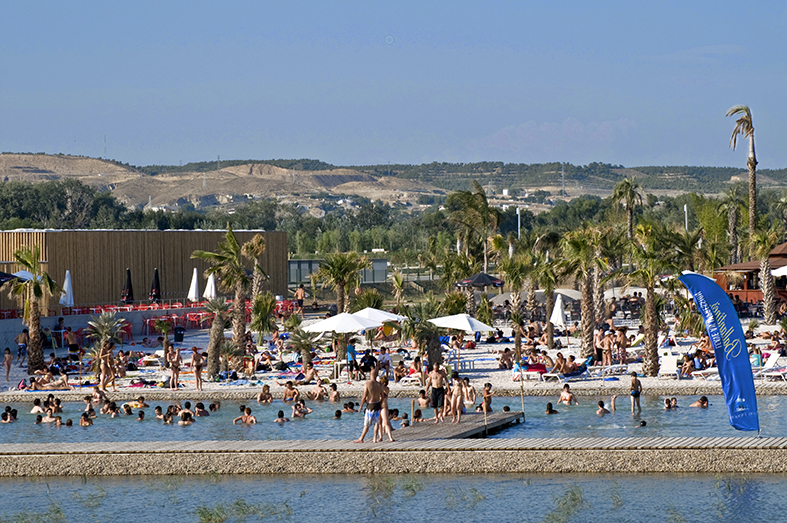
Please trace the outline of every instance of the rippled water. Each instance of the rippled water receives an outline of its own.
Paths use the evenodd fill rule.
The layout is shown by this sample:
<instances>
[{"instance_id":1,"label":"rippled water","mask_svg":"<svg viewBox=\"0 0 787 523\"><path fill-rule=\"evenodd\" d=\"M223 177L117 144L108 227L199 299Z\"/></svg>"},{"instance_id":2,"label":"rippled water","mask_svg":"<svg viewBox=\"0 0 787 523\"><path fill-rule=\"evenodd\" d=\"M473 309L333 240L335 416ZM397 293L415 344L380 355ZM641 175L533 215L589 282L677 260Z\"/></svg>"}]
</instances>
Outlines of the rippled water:
<instances>
[{"instance_id":1,"label":"rippled water","mask_svg":"<svg viewBox=\"0 0 787 523\"><path fill-rule=\"evenodd\" d=\"M691 475L499 475L482 475L266 476L141 477L0 479L0 521L52 521L69 522L130 520L136 522L189 521L247 521L272 520L290 522L316 521L355 522L380 521L436 522L451 521L540 522L594 521L615 522L744 522L760 520L781 521L784 513L783 476Z\"/></svg>"},{"instance_id":2,"label":"rippled water","mask_svg":"<svg viewBox=\"0 0 787 523\"><path fill-rule=\"evenodd\" d=\"M355 439L362 429L362 415L346 413L338 420L333 419L335 410L342 406L325 402L306 402L315 411L305 419L297 419L281 425L272 421L280 409L290 418L291 407L280 400L265 406L252 401L248 403L259 423L251 426L232 425L232 419L239 415L240 402L223 402L221 410L206 418L201 418L192 426L165 425L154 417L153 408L158 404L165 408L168 403L151 403L151 408L144 409L148 418L141 422L136 420L136 415L116 418L100 415L91 427L56 427L52 424L34 425L35 416L28 413L33 404L14 406L21 412L19 421L12 424L0 424L0 443L22 442L139 441L308 439ZM681 407L674 411L663 411L663 397L642 397L642 415L631 416L628 396L619 398L617 411L602 418L596 416L597 403L601 398L609 405L609 397L579 397L580 406L556 406L556 397L525 397L526 423L513 426L491 437L548 437L693 436L746 436L752 434L736 431L729 425L726 407L721 396L711 396L711 406L707 410L687 407L697 396L682 396L678 398ZM787 396L761 396L758 401L763 436L787 436L787 418L781 414L787 409ZM62 417L77 423L83 406L77 403L66 403ZM521 409L520 398L495 398L493 405L497 412L506 404L513 410ZM391 398L389 406L411 414L411 399ZM544 412L547 401L552 401L560 414L547 416ZM646 428L637 427L642 419L647 421ZM434 412L430 409L423 414L431 417Z\"/></svg>"}]
</instances>

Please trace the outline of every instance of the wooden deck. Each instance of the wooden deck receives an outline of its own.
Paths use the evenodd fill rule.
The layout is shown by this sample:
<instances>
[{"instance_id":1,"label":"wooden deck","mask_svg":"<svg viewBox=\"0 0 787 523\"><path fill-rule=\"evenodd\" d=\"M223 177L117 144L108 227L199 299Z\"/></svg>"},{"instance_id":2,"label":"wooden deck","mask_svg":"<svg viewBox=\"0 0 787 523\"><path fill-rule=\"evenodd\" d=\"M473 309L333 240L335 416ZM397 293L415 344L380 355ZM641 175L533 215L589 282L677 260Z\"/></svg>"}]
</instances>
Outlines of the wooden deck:
<instances>
[{"instance_id":1,"label":"wooden deck","mask_svg":"<svg viewBox=\"0 0 787 523\"><path fill-rule=\"evenodd\" d=\"M240 474L478 473L640 473L653 472L670 473L689 472L712 473L787 473L787 438L728 437L524 438L483 438L485 434L521 421L523 413L509 412L489 415L485 424L483 415L469 414L458 424L427 422L393 432L397 441L359 444L344 440L191 441L109 442L81 443L22 443L0 444L0 477L55 475Z\"/></svg>"}]
</instances>

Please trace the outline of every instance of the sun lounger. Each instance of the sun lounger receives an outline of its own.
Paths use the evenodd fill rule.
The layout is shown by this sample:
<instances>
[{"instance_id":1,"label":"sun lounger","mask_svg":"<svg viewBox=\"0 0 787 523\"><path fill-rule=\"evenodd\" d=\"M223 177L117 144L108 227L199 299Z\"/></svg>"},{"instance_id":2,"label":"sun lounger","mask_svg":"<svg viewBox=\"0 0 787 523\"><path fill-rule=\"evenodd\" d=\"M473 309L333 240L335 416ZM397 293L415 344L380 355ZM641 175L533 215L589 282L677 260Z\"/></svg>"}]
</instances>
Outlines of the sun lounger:
<instances>
[{"instance_id":1,"label":"sun lounger","mask_svg":"<svg viewBox=\"0 0 787 523\"><path fill-rule=\"evenodd\" d=\"M404 386L410 386L414 385L419 387L422 386L422 383L419 376L414 375L412 376L408 376L404 377L399 380L398 384Z\"/></svg>"},{"instance_id":2,"label":"sun lounger","mask_svg":"<svg viewBox=\"0 0 787 523\"><path fill-rule=\"evenodd\" d=\"M659 371L658 376L659 378L664 377L680 379L680 373L678 367L678 357L672 354L671 349L661 349L660 354Z\"/></svg>"}]
</instances>

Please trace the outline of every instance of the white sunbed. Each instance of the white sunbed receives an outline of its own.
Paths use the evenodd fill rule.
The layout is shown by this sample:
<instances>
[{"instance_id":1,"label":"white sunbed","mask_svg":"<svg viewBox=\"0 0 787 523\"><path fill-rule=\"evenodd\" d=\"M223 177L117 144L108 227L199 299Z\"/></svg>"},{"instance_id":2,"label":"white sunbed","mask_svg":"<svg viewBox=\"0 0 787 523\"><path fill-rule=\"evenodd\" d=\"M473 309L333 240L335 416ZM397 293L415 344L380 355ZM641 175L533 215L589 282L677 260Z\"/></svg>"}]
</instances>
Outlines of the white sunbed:
<instances>
[{"instance_id":1,"label":"white sunbed","mask_svg":"<svg viewBox=\"0 0 787 523\"><path fill-rule=\"evenodd\" d=\"M659 371L658 376L659 378L664 377L680 379L680 374L678 366L678 356L673 355L671 349L662 349L660 352Z\"/></svg>"}]
</instances>

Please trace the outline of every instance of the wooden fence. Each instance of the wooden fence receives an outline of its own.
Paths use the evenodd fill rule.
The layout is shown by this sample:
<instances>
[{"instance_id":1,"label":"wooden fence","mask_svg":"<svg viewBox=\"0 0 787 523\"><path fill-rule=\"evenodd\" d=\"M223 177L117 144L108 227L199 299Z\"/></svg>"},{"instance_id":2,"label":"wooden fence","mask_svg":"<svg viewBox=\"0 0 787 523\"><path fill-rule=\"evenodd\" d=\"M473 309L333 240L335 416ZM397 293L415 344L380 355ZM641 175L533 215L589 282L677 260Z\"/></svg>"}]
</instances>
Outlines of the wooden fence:
<instances>
[{"instance_id":1,"label":"wooden fence","mask_svg":"<svg viewBox=\"0 0 787 523\"><path fill-rule=\"evenodd\" d=\"M38 230L0 232L0 270L11 273L21 270L14 262L13 252L22 247L40 245L43 268L61 285L68 269L71 273L75 305L87 305L119 302L127 267L131 270L132 281L135 301L146 301L151 287L154 268L158 268L163 299L185 299L195 266L198 270L200 294L204 291L206 280L204 273L208 266L204 261L190 259L194 250L217 251L219 242L224 240L225 231L151 230ZM260 265L270 277L266 288L276 294L285 295L287 290L287 241L285 232L235 231L237 239L241 244L249 240L256 234L262 234L266 241L266 250L260 257ZM19 306L4 291L0 297L0 309L12 309ZM59 310L59 295L49 301L49 309ZM219 293L231 294L218 287Z\"/></svg>"}]
</instances>

